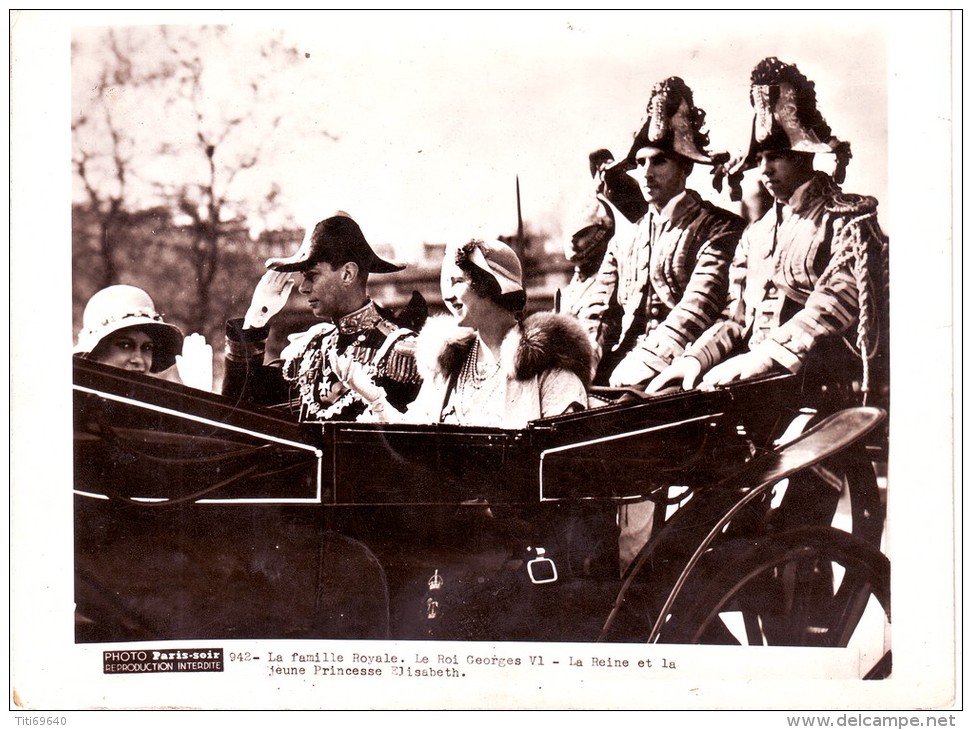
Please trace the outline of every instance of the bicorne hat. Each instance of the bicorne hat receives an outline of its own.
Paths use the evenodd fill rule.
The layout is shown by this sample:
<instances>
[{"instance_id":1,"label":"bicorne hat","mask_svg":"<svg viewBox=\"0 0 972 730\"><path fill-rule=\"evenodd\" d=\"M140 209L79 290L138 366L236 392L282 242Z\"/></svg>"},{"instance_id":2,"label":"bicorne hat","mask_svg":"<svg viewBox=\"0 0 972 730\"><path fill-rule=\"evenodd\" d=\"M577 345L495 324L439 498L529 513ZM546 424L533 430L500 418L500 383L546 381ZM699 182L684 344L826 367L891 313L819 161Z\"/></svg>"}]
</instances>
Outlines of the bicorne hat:
<instances>
[{"instance_id":1,"label":"bicorne hat","mask_svg":"<svg viewBox=\"0 0 972 730\"><path fill-rule=\"evenodd\" d=\"M775 57L768 57L759 62L751 73L750 102L755 112L749 149L733 173L737 174L756 166L758 153L772 151L789 151L813 154L835 154L837 161L834 176L835 182L843 182L846 167L851 157L849 143L841 141L833 135L831 129L817 108L815 86L795 65L784 62Z\"/></svg>"},{"instance_id":2,"label":"bicorne hat","mask_svg":"<svg viewBox=\"0 0 972 730\"><path fill-rule=\"evenodd\" d=\"M692 91L681 78L673 76L657 84L653 87L640 130L635 134L633 143L626 160L629 165L633 165L637 151L644 147L652 147L678 155L690 161L710 165L718 165L729 158L726 153L712 154L704 151L709 142L708 133L703 131L705 112L694 105Z\"/></svg>"},{"instance_id":3,"label":"bicorne hat","mask_svg":"<svg viewBox=\"0 0 972 730\"><path fill-rule=\"evenodd\" d=\"M404 266L387 261L379 257L369 245L357 223L346 213L339 211L333 215L317 223L310 235L305 237L297 251L290 257L268 259L265 264L267 268L283 272L304 271L323 261L333 266L339 266L350 261L367 271L373 273L390 273L404 270Z\"/></svg>"}]
</instances>

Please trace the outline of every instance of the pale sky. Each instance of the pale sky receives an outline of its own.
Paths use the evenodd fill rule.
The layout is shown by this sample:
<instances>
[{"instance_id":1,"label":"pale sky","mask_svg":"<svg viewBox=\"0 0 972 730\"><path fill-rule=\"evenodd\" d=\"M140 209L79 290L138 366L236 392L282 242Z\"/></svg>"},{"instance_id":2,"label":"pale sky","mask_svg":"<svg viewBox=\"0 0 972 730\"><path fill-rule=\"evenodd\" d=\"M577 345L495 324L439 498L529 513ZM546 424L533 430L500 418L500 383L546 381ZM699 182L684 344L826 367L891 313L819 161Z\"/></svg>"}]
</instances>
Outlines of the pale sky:
<instances>
[{"instance_id":1,"label":"pale sky","mask_svg":"<svg viewBox=\"0 0 972 730\"><path fill-rule=\"evenodd\" d=\"M389 244L407 261L422 242L516 232L515 180L520 180L523 215L528 225L558 235L573 231L590 187L586 155L601 146L624 155L643 117L652 85L672 75L683 76L705 111L713 149L739 152L747 145L752 117L748 97L750 71L757 62L770 54L797 65L817 86L819 107L837 136L852 143L853 156L844 189L887 199L888 13L643 11L428 12L334 13L139 14L140 22L232 22L245 50L271 29L283 29L303 56L297 68L274 79L285 119L261 165L239 183L256 187L275 181L283 190L279 212L309 226L338 208L353 214L373 243ZM253 62L243 50L238 59L212 58L231 79L214 103L229 105ZM139 124L154 137L174 134L164 115L139 104ZM689 181L704 194L731 206L727 197L715 197L703 167ZM126 23L128 15L89 14L94 25ZM892 225L887 207L880 209L885 229ZM74 28L74 37L84 39L84 29Z\"/></svg>"}]
</instances>

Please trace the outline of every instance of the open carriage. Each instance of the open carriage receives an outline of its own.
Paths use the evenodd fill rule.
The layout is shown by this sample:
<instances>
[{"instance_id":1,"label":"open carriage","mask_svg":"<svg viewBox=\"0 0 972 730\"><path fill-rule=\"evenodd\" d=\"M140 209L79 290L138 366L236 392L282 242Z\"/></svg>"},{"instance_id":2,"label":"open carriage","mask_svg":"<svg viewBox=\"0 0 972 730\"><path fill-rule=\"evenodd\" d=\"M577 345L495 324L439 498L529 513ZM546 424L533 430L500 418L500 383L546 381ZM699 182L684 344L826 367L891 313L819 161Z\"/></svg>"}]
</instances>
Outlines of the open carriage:
<instances>
[{"instance_id":1,"label":"open carriage","mask_svg":"<svg viewBox=\"0 0 972 730\"><path fill-rule=\"evenodd\" d=\"M795 430L795 376L778 376L709 391L676 392L648 398L626 391L597 393L590 411L539 420L517 430L449 426L347 423L297 424L291 415L79 360L75 362L75 517L77 642L241 638L356 638L565 641L628 641L847 646L867 609L890 615L889 562L880 550L885 511L868 437L880 430L884 411L855 407ZM657 505L654 536L622 577L617 569L617 504L648 499ZM840 496L849 497L849 525L835 522Z\"/></svg>"}]
</instances>

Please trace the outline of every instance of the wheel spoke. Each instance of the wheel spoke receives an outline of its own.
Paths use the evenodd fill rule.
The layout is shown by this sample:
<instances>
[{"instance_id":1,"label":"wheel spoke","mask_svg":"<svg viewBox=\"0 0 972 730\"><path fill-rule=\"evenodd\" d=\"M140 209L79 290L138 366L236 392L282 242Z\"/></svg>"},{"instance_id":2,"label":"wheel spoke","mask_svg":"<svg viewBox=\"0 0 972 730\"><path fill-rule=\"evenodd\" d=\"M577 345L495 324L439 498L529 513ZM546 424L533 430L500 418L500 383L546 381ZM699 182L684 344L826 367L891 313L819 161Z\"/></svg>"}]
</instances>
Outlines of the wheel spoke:
<instances>
[{"instance_id":1,"label":"wheel spoke","mask_svg":"<svg viewBox=\"0 0 972 730\"><path fill-rule=\"evenodd\" d=\"M890 592L888 560L869 543L848 533L829 527L800 528L776 535L747 550L736 546L711 556L714 564L725 566L719 571L710 571L700 578L710 582L693 590L696 600L675 605L661 640L674 642L824 647L846 647L856 632L873 596L883 608L887 617Z\"/></svg>"},{"instance_id":2,"label":"wheel spoke","mask_svg":"<svg viewBox=\"0 0 972 730\"><path fill-rule=\"evenodd\" d=\"M750 646L762 645L765 643L762 629L760 619L758 615L747 611L743 613L745 627L748 640Z\"/></svg>"}]
</instances>

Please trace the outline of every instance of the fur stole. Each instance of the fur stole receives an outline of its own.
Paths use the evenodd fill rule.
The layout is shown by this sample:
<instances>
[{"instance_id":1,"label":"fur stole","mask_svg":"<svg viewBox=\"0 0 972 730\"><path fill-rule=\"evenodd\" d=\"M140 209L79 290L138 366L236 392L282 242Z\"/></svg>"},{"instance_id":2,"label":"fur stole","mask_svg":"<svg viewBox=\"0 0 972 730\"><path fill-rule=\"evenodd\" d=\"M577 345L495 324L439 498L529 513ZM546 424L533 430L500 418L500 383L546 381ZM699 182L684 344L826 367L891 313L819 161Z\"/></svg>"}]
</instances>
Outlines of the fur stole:
<instances>
[{"instance_id":1,"label":"fur stole","mask_svg":"<svg viewBox=\"0 0 972 730\"><path fill-rule=\"evenodd\" d=\"M514 327L504 338L501 349L502 368L509 379L529 380L550 369L563 369L578 375L586 389L591 383L593 358L592 348L586 332L575 318L548 312L540 312L526 317L521 327ZM476 336L474 330L459 326L451 315L441 315L429 318L417 338L416 363L423 378L446 377L461 367Z\"/></svg>"}]
</instances>

